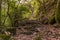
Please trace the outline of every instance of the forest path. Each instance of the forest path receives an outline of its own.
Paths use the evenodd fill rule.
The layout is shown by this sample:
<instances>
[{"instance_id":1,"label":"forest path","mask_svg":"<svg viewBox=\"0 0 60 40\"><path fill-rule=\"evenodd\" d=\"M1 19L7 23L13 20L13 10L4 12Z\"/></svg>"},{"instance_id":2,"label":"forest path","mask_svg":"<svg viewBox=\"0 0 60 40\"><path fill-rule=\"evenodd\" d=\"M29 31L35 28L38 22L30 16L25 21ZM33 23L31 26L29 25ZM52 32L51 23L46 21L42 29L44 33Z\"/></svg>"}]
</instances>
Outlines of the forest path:
<instances>
[{"instance_id":1,"label":"forest path","mask_svg":"<svg viewBox=\"0 0 60 40\"><path fill-rule=\"evenodd\" d=\"M22 30L19 30L15 36L14 35L15 39L16 40L35 40L36 38L36 37L40 36L40 39L43 40L60 40L60 28L57 28L56 29L56 25L58 27L58 25L54 24L55 25L44 25L40 27L35 28L39 31L37 32L33 32L33 34L28 35L24 34L20 34L18 33Z\"/></svg>"}]
</instances>

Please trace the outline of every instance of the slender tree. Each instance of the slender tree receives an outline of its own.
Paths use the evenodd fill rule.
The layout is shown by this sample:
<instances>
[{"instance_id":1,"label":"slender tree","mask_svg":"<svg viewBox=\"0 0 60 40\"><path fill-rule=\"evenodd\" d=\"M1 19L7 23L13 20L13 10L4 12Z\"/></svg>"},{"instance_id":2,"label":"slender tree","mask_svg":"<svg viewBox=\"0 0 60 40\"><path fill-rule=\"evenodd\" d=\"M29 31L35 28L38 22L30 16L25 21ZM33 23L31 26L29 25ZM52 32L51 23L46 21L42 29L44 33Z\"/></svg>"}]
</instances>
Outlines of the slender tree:
<instances>
[{"instance_id":1,"label":"slender tree","mask_svg":"<svg viewBox=\"0 0 60 40\"><path fill-rule=\"evenodd\" d=\"M1 8L2 0L0 0L0 27L1 25Z\"/></svg>"},{"instance_id":2,"label":"slender tree","mask_svg":"<svg viewBox=\"0 0 60 40\"><path fill-rule=\"evenodd\" d=\"M60 0L58 0L56 8L55 18L57 23L60 23Z\"/></svg>"}]
</instances>

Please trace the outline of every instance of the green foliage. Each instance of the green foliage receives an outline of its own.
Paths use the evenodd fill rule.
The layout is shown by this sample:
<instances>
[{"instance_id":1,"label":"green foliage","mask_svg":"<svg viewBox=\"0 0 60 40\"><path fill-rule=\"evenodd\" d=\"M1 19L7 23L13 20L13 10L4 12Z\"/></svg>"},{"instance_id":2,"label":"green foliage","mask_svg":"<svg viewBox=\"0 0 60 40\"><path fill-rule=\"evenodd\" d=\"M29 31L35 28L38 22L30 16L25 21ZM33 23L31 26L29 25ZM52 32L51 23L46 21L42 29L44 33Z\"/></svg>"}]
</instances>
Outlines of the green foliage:
<instances>
[{"instance_id":1,"label":"green foliage","mask_svg":"<svg viewBox=\"0 0 60 40\"><path fill-rule=\"evenodd\" d=\"M33 19L32 20L36 19L34 20L36 20L38 15L40 4L38 0L34 0L30 2L32 3L31 4L33 11L32 9L33 13L32 11L32 17Z\"/></svg>"},{"instance_id":2,"label":"green foliage","mask_svg":"<svg viewBox=\"0 0 60 40\"><path fill-rule=\"evenodd\" d=\"M24 19L29 17L31 13L30 9L27 5L19 4L21 5L17 7L14 12L15 14L15 19L23 20Z\"/></svg>"},{"instance_id":3,"label":"green foliage","mask_svg":"<svg viewBox=\"0 0 60 40\"><path fill-rule=\"evenodd\" d=\"M29 7L26 5L21 4L19 7L20 10L18 11L29 11Z\"/></svg>"},{"instance_id":4,"label":"green foliage","mask_svg":"<svg viewBox=\"0 0 60 40\"><path fill-rule=\"evenodd\" d=\"M39 0L33 0L27 4L21 4L21 3L18 3L18 5L16 5L17 4L17 2L20 2L17 0L15 1L15 0L12 0L12 1L11 0L8 0L8 1L1 1L4 2L3 6L4 5L4 7L2 7L2 10L1 11L2 11L2 14L1 15L2 17L1 20L2 20L2 25L9 27L8 26L12 26L12 24L14 24L14 21L18 19L18 20L27 20L27 19L32 18L34 20L40 18L42 20L42 18L40 18L40 16L44 16L43 18L43 20L45 20L44 18L45 18L45 16L48 16L49 14L47 11L48 15L46 15L46 12L44 12L45 14L41 13L41 12L46 11L47 9L45 10L44 6L46 6L46 5L49 6L49 5L47 5L47 3L44 2L48 2L48 4L51 2L54 2L49 0L49 3L48 0L40 0L40 1ZM58 5L57 5L57 9L56 9L55 17L53 16L47 19L49 19L49 22L53 22L56 19L57 22L60 22L60 3L58 3ZM7 11L9 14L7 14ZM29 7L28 5L30 5ZM9 6L9 9L8 9ZM42 15L39 14L42 14ZM5 6L7 6L5 7ZM8 11L8 10L10 10ZM39 11L41 11L39 12ZM45 4L44 3L45 3Z\"/></svg>"},{"instance_id":5,"label":"green foliage","mask_svg":"<svg viewBox=\"0 0 60 40\"><path fill-rule=\"evenodd\" d=\"M0 40L14 40L14 38L15 37L11 36L4 34L0 34Z\"/></svg>"},{"instance_id":6,"label":"green foliage","mask_svg":"<svg viewBox=\"0 0 60 40\"><path fill-rule=\"evenodd\" d=\"M5 34L0 34L0 36L1 40L9 40L10 36L8 36Z\"/></svg>"},{"instance_id":7,"label":"green foliage","mask_svg":"<svg viewBox=\"0 0 60 40\"><path fill-rule=\"evenodd\" d=\"M42 40L40 36L39 36L34 39L36 40Z\"/></svg>"},{"instance_id":8,"label":"green foliage","mask_svg":"<svg viewBox=\"0 0 60 40\"><path fill-rule=\"evenodd\" d=\"M55 14L55 18L57 23L60 23L60 1L58 1L57 6L56 13Z\"/></svg>"}]
</instances>

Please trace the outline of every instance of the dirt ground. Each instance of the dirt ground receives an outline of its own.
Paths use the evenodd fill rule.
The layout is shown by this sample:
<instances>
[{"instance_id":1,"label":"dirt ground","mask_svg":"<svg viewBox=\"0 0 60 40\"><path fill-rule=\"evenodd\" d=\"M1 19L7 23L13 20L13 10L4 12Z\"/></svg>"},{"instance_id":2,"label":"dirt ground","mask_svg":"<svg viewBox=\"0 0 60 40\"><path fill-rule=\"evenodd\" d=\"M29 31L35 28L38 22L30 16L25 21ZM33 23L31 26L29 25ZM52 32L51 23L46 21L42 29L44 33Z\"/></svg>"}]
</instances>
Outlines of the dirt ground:
<instances>
[{"instance_id":1,"label":"dirt ground","mask_svg":"<svg viewBox=\"0 0 60 40\"><path fill-rule=\"evenodd\" d=\"M60 40L60 27L59 29L60 26L59 26L55 24L53 25L40 25L42 26L35 28L39 31L33 32L33 33L29 35L20 33L22 30L19 29L19 30L15 36L14 35L15 40L36 40L37 37L41 38L38 40Z\"/></svg>"}]
</instances>

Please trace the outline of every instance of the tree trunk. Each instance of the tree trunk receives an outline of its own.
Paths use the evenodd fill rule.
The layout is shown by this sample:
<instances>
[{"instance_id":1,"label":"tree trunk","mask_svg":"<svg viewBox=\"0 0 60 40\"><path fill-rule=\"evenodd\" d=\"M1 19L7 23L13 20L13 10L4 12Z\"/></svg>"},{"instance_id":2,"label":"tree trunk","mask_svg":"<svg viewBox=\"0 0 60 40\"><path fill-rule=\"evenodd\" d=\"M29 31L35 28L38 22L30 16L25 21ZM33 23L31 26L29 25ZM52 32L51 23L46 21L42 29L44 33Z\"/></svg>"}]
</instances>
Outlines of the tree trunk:
<instances>
[{"instance_id":1,"label":"tree trunk","mask_svg":"<svg viewBox=\"0 0 60 40\"><path fill-rule=\"evenodd\" d=\"M0 27L1 25L1 8L2 0L0 0Z\"/></svg>"}]
</instances>

